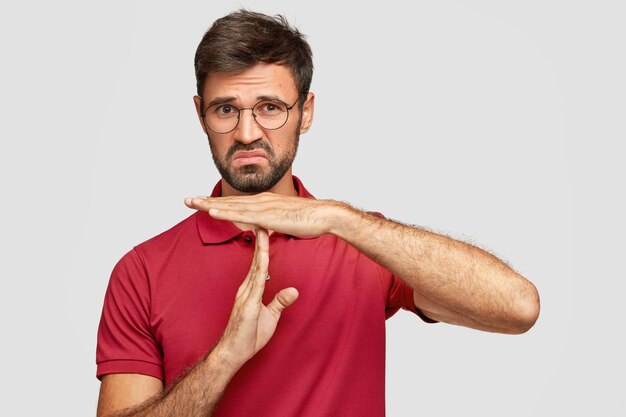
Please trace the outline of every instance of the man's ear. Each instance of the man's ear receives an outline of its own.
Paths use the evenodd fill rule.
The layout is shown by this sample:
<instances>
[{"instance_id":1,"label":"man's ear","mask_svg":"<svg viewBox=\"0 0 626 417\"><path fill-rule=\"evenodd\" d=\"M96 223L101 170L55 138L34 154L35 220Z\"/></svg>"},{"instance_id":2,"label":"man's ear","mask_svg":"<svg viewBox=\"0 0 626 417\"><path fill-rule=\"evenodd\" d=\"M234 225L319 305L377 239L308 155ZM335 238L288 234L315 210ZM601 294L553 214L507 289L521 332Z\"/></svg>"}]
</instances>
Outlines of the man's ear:
<instances>
[{"instance_id":1,"label":"man's ear","mask_svg":"<svg viewBox=\"0 0 626 417\"><path fill-rule=\"evenodd\" d=\"M202 111L201 107L202 103L201 104L201 99L199 96L195 95L193 98L194 103L197 115L202 128L206 135L207 133L206 129L202 115Z\"/></svg>"},{"instance_id":2,"label":"man's ear","mask_svg":"<svg viewBox=\"0 0 626 417\"><path fill-rule=\"evenodd\" d=\"M309 92L307 95L307 98L303 105L302 110L302 115L300 125L300 133L306 133L309 129L313 121L314 111L314 101L315 97L313 93Z\"/></svg>"}]
</instances>

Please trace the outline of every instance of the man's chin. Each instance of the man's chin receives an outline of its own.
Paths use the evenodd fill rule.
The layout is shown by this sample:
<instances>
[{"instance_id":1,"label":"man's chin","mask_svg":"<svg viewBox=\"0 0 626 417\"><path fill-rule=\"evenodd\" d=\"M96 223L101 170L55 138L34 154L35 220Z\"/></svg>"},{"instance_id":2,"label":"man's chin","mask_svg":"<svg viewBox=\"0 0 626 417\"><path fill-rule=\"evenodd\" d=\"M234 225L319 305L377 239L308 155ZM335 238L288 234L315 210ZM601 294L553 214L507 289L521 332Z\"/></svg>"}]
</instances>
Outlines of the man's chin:
<instances>
[{"instance_id":1,"label":"man's chin","mask_svg":"<svg viewBox=\"0 0 626 417\"><path fill-rule=\"evenodd\" d=\"M246 193L259 193L269 191L278 181L270 174L265 173L258 167L249 165L237 170L237 173L231 173L226 180L230 186L239 191Z\"/></svg>"},{"instance_id":2,"label":"man's chin","mask_svg":"<svg viewBox=\"0 0 626 417\"><path fill-rule=\"evenodd\" d=\"M284 159L273 162L269 160L267 162L241 165L237 166L230 164L221 164L216 162L216 166L222 177L233 189L243 193L259 193L271 190L286 174L290 169L292 163L295 156L295 153L287 155Z\"/></svg>"},{"instance_id":3,"label":"man's chin","mask_svg":"<svg viewBox=\"0 0 626 417\"><path fill-rule=\"evenodd\" d=\"M233 169L231 168L233 176L244 176L257 175L270 176L270 173L264 173L265 169L258 164L247 164Z\"/></svg>"}]
</instances>

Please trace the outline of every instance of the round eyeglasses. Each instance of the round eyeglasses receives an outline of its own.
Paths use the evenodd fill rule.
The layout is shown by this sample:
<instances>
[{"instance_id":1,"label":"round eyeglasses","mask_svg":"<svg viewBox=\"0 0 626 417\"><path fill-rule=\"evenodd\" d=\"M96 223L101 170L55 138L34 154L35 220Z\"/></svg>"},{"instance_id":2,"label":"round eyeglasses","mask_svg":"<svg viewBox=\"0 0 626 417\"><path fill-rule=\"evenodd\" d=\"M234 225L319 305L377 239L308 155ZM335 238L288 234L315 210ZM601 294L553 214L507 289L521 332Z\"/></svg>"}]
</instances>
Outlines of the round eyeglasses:
<instances>
[{"instance_id":1,"label":"round eyeglasses","mask_svg":"<svg viewBox=\"0 0 626 417\"><path fill-rule=\"evenodd\" d=\"M289 115L289 111L295 106L299 99L299 97L291 106L282 101L277 99L266 99L260 101L250 108L240 108L228 103L218 103L208 106L201 114L207 128L216 133L221 134L229 133L236 129L239 123L242 110L251 110L253 118L262 128L269 130L275 130L280 128L287 123Z\"/></svg>"}]
</instances>

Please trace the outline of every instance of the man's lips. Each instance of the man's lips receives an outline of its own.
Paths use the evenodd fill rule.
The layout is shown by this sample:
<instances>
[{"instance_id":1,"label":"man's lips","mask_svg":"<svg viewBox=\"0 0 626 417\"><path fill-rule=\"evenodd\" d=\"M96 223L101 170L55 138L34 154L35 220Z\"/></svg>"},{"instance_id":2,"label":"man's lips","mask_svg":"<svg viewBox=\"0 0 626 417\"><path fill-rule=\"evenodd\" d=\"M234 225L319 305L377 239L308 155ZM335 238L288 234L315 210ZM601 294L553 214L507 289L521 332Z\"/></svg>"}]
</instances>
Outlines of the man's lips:
<instances>
[{"instance_id":1,"label":"man's lips","mask_svg":"<svg viewBox=\"0 0 626 417\"><path fill-rule=\"evenodd\" d=\"M260 163L267 160L267 154L262 150L255 150L251 151L239 151L234 154L232 159L233 165L238 166Z\"/></svg>"}]
</instances>

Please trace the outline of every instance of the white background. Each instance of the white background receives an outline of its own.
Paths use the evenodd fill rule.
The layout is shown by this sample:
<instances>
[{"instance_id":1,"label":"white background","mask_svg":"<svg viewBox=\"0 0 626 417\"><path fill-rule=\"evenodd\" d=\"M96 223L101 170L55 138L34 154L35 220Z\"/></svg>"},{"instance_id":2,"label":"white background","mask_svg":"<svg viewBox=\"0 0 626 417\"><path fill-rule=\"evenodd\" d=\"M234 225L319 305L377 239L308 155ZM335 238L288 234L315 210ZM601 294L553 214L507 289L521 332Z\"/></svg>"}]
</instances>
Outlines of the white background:
<instances>
[{"instance_id":1,"label":"white background","mask_svg":"<svg viewBox=\"0 0 626 417\"><path fill-rule=\"evenodd\" d=\"M154 2L34 1L0 5L0 178L2 191L0 293L2 397L0 415L94 415L99 384L95 377L95 338L104 292L112 266L130 248L189 216L183 197L208 193L218 177L193 109L194 84L193 55L203 33L215 19L241 6L271 14L282 13L309 37L316 67L312 88L317 97L314 128L303 137L294 171L317 198L333 198L471 241L499 255L539 287L543 312L536 326L523 336L494 335L446 325L426 325L405 312L388 321L387 411L389 416L626 416L623 305L624 191L625 38L625 7L618 1L532 1L298 2Z\"/></svg>"}]
</instances>

